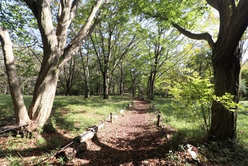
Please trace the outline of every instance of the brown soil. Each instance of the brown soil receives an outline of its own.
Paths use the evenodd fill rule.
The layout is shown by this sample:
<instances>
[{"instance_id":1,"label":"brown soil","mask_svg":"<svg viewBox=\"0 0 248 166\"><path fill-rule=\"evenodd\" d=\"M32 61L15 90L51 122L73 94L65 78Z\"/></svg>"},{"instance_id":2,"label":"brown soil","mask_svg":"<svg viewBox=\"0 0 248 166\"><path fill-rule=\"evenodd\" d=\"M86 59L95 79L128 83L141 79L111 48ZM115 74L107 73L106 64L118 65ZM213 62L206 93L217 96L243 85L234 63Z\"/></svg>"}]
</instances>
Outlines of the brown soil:
<instances>
[{"instance_id":1,"label":"brown soil","mask_svg":"<svg viewBox=\"0 0 248 166\"><path fill-rule=\"evenodd\" d=\"M124 116L120 116L115 120L111 123L106 123L103 129L98 132L96 137L90 141L87 142L87 151L83 153L76 159L66 164L71 165L92 165L96 166L113 165L131 166L142 165L171 165L163 159L168 151L167 136L172 132L167 129L161 128L156 128L156 117L153 113L149 113L148 110L149 104L143 101L136 100L132 109L126 112L125 112Z\"/></svg>"}]
</instances>

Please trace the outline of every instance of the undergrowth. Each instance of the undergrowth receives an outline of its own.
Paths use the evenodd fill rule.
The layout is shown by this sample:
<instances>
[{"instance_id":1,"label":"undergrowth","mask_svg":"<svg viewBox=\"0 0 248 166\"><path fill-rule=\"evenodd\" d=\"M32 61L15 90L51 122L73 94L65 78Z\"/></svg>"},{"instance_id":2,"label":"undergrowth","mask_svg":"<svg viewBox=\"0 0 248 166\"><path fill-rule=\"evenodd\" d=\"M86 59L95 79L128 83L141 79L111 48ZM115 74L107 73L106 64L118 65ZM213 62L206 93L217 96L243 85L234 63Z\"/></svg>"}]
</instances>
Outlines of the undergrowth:
<instances>
[{"instance_id":1,"label":"undergrowth","mask_svg":"<svg viewBox=\"0 0 248 166\"><path fill-rule=\"evenodd\" d=\"M175 129L177 133L173 136L172 140L174 140L174 146L175 151L171 151L167 156L167 160L173 160L173 163L179 165L185 165L186 163L182 163L182 151L179 147L184 145L188 143L192 143L197 147L199 151L199 155L202 159L201 162L207 164L211 163L213 165L235 165L244 166L248 165L248 159L245 157L248 152L248 114L247 110L248 106L248 101L243 101L239 103L244 106L238 111L237 128L237 138L235 142L231 141L221 142L211 142L207 141L206 136L207 132L203 126L203 120L197 112L192 111L185 108L179 103L173 103L170 99L166 98L155 98L155 100L151 103L155 106L155 110L160 111L162 115L163 123L165 126L169 126Z\"/></svg>"}]
</instances>

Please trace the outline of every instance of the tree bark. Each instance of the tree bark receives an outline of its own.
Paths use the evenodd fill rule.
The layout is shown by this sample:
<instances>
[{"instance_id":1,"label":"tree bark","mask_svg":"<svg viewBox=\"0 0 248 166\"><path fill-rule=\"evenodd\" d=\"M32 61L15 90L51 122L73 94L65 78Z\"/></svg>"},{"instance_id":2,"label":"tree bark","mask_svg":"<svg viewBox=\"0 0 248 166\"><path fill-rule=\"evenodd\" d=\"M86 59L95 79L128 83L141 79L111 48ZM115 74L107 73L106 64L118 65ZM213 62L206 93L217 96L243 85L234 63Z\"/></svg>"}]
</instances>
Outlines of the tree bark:
<instances>
[{"instance_id":1,"label":"tree bark","mask_svg":"<svg viewBox=\"0 0 248 166\"><path fill-rule=\"evenodd\" d=\"M108 74L104 72L103 75L103 99L108 99L109 97L109 79L107 75Z\"/></svg>"},{"instance_id":2,"label":"tree bark","mask_svg":"<svg viewBox=\"0 0 248 166\"><path fill-rule=\"evenodd\" d=\"M15 65L15 61L12 48L12 43L8 32L0 27L0 39L2 47L4 57L4 61L8 78L8 80L10 91L12 97L12 101L14 106L14 110L16 115L16 123L19 125L24 125L30 122L30 119L27 113L27 111L26 107L24 103L23 96L21 92L21 89L18 78L17 79L17 74Z\"/></svg>"},{"instance_id":3,"label":"tree bark","mask_svg":"<svg viewBox=\"0 0 248 166\"><path fill-rule=\"evenodd\" d=\"M215 94L218 96L222 96L226 94L224 93L229 93L234 96L233 102L239 103L239 81L241 65L242 48L237 47L235 52L227 48L223 49L226 51L221 52L218 50L223 50L222 45L217 45L213 52L214 57L227 56L229 59L213 59L213 64L215 83ZM236 136L236 125L237 115L236 108L232 108L236 111L232 111L224 107L223 104L214 101L211 110L212 110L211 127L209 133L210 139L234 139Z\"/></svg>"},{"instance_id":4,"label":"tree bark","mask_svg":"<svg viewBox=\"0 0 248 166\"><path fill-rule=\"evenodd\" d=\"M38 127L42 128L50 116L52 109L53 103L55 96L57 85L58 78L59 72L60 71L56 70L55 71L51 69L49 73L44 79L43 83L39 86L38 90L34 92L33 96L33 100L31 105L29 109L29 115L32 120L36 122L37 126Z\"/></svg>"}]
</instances>

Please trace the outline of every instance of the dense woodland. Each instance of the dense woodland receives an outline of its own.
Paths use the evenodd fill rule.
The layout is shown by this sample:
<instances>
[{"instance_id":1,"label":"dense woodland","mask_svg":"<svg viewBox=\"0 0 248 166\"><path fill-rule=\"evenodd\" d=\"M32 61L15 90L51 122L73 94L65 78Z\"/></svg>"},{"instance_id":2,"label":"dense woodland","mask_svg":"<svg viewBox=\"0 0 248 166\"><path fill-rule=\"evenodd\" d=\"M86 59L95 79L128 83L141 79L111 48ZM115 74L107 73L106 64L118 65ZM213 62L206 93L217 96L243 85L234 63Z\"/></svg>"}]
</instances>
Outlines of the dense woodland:
<instances>
[{"instance_id":1,"label":"dense woodland","mask_svg":"<svg viewBox=\"0 0 248 166\"><path fill-rule=\"evenodd\" d=\"M235 140L237 136L237 118L238 110L244 107L238 102L248 100L248 64L246 63L248 56L247 48L248 0L207 0L203 1L191 0L176 0L172 1L166 0L157 1L143 0L82 0L0 0L0 39L2 48L0 54L0 90L1 94L11 95L15 120L11 123L21 126L27 124L29 132L34 132L42 128L52 117L55 96L83 96L85 100L93 96L99 96L104 100L108 100L112 96L129 96L134 99L144 99L156 104L156 98L168 99L172 102L175 110L193 112L194 116L202 120L202 128L206 133L207 140L223 142L227 140ZM30 104L26 105L22 96L32 96Z\"/></svg>"}]
</instances>

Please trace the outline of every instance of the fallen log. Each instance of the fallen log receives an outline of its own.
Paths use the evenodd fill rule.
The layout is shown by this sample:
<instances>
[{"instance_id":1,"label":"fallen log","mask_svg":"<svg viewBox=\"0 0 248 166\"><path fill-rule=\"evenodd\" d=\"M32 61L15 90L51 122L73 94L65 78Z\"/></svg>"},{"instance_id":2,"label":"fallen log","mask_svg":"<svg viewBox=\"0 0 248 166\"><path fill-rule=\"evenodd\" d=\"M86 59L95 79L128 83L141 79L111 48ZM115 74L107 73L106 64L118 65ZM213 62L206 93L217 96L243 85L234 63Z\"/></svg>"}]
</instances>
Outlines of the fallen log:
<instances>
[{"instance_id":1,"label":"fallen log","mask_svg":"<svg viewBox=\"0 0 248 166\"><path fill-rule=\"evenodd\" d=\"M0 128L0 135L4 134L8 132L15 132L13 133L15 136L19 134L23 135L23 137L28 134L28 130L27 132L26 127L29 125L27 124L23 125L7 125Z\"/></svg>"},{"instance_id":2,"label":"fallen log","mask_svg":"<svg viewBox=\"0 0 248 166\"><path fill-rule=\"evenodd\" d=\"M86 131L88 132L81 134L83 135L78 136L80 137L80 141L81 143L91 139L94 137L95 133L96 132L90 131Z\"/></svg>"},{"instance_id":3,"label":"fallen log","mask_svg":"<svg viewBox=\"0 0 248 166\"><path fill-rule=\"evenodd\" d=\"M73 140L65 144L56 152L50 156L46 158L37 164L35 165L39 165L50 159L54 157L58 158L62 158L65 162L71 159L87 150L87 146L85 142L88 140L92 139L94 137L98 130L104 127L104 123L102 123L97 126L93 126L87 129L89 130L78 136L73 138Z\"/></svg>"}]
</instances>

